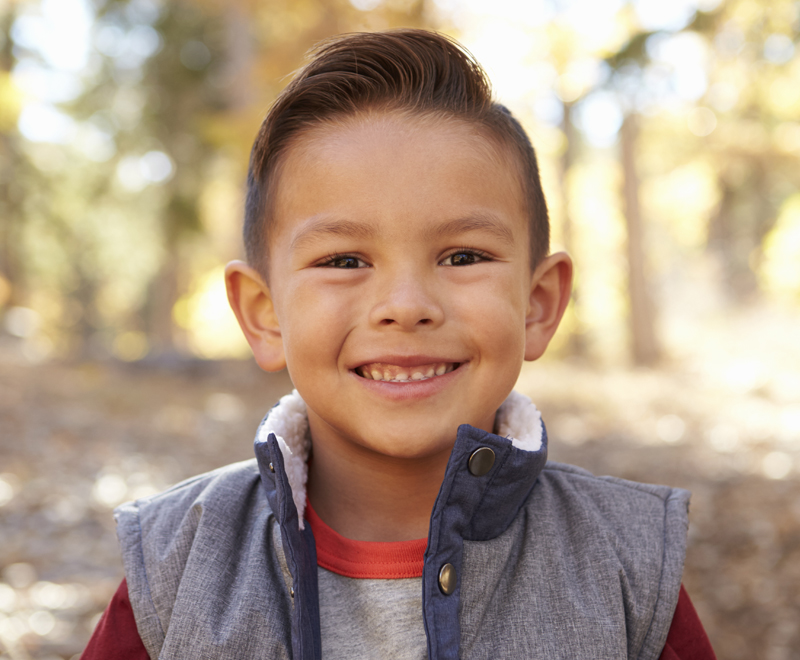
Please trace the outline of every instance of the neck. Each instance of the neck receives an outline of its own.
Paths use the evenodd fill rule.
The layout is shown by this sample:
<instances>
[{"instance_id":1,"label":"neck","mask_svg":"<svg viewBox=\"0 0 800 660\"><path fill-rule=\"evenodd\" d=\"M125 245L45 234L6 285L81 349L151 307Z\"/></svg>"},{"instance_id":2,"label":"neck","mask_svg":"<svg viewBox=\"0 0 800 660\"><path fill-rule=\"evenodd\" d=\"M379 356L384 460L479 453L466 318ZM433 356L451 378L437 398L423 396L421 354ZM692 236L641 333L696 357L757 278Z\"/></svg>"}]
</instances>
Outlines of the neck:
<instances>
[{"instance_id":1,"label":"neck","mask_svg":"<svg viewBox=\"0 0 800 660\"><path fill-rule=\"evenodd\" d=\"M398 458L381 455L364 448L326 442L314 444L307 487L307 492L317 514L325 523L344 537L354 540L392 542L427 538L431 513L444 476L450 450L421 458Z\"/></svg>"},{"instance_id":2,"label":"neck","mask_svg":"<svg viewBox=\"0 0 800 660\"><path fill-rule=\"evenodd\" d=\"M304 513L307 493L321 519L341 535L356 541L406 541L427 537L430 517L449 459L453 443L441 437L437 449L425 456L413 458L391 456L345 440L335 432L329 435L324 427L296 391L283 397L260 426L255 444L257 455L271 434L275 434L281 450L301 529L304 525ZM498 435L508 438L514 447L527 451L540 451L544 437L540 414L529 398L512 391L497 412L496 423L486 422L485 431L496 426ZM319 440L321 431L326 440L315 444L313 461L308 465L311 434Z\"/></svg>"}]
</instances>

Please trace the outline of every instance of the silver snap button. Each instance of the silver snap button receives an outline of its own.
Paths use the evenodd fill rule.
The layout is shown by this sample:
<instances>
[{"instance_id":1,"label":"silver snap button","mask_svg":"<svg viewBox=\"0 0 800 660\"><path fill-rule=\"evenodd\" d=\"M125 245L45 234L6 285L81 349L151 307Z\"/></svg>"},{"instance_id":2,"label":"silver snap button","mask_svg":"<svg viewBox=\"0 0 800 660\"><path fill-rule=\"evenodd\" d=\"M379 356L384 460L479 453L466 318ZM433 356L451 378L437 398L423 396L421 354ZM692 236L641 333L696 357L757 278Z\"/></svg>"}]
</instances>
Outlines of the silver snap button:
<instances>
[{"instance_id":1,"label":"silver snap button","mask_svg":"<svg viewBox=\"0 0 800 660\"><path fill-rule=\"evenodd\" d=\"M483 476L491 470L495 461L495 453L490 447L481 447L472 453L469 459L468 466L469 472L474 476Z\"/></svg>"},{"instance_id":2,"label":"silver snap button","mask_svg":"<svg viewBox=\"0 0 800 660\"><path fill-rule=\"evenodd\" d=\"M275 471L275 470L274 466L272 462L270 462L268 467L269 467L270 472L274 473Z\"/></svg>"},{"instance_id":3,"label":"silver snap button","mask_svg":"<svg viewBox=\"0 0 800 660\"><path fill-rule=\"evenodd\" d=\"M440 590L446 595L450 595L455 589L457 580L456 571L452 564L446 562L440 570L438 578Z\"/></svg>"}]
</instances>

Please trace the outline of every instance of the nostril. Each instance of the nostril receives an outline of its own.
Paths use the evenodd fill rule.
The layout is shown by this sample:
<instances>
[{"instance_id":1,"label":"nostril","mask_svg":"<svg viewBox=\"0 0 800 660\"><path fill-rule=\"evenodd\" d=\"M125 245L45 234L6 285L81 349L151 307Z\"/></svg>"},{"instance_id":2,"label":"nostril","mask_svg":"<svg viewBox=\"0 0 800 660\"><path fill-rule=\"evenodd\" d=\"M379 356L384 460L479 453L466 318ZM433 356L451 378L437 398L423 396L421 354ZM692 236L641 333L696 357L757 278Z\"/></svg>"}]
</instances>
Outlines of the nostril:
<instances>
[{"instance_id":1,"label":"nostril","mask_svg":"<svg viewBox=\"0 0 800 660\"><path fill-rule=\"evenodd\" d=\"M443 311L436 302L419 296L401 295L399 293L377 301L369 314L369 321L377 327L399 327L409 330L436 327L443 319Z\"/></svg>"},{"instance_id":2,"label":"nostril","mask_svg":"<svg viewBox=\"0 0 800 660\"><path fill-rule=\"evenodd\" d=\"M391 325L398 322L394 319L390 318L385 318L380 321L380 325ZM424 318L417 321L417 325L429 325L433 323L433 320L429 318Z\"/></svg>"}]
</instances>

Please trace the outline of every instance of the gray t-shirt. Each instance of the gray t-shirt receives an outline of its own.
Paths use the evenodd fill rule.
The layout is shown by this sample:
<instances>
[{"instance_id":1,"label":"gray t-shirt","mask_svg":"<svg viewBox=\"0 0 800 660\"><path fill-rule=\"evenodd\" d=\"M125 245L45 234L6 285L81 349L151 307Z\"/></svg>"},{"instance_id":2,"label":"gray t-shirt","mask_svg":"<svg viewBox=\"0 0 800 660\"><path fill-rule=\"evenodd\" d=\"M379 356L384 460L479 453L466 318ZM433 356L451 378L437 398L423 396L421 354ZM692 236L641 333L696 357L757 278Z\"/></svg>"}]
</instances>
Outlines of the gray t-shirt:
<instances>
[{"instance_id":1,"label":"gray t-shirt","mask_svg":"<svg viewBox=\"0 0 800 660\"><path fill-rule=\"evenodd\" d=\"M322 651L323 660L383 659L388 660L419 660L427 658L427 643L422 616L422 578L380 579L366 579L345 577L320 567L318 573Z\"/></svg>"},{"instance_id":2,"label":"gray t-shirt","mask_svg":"<svg viewBox=\"0 0 800 660\"><path fill-rule=\"evenodd\" d=\"M422 577L396 578L356 578L348 577L318 566L318 577L322 656L323 660L349 660L381 658L387 660L423 660L427 658L427 642L422 615ZM309 506L307 514L314 522L318 554L325 554L324 539L334 535L343 543L354 543L342 537L322 522ZM283 551L279 526L273 525L273 543L278 555L287 589L291 586L292 581Z\"/></svg>"}]
</instances>

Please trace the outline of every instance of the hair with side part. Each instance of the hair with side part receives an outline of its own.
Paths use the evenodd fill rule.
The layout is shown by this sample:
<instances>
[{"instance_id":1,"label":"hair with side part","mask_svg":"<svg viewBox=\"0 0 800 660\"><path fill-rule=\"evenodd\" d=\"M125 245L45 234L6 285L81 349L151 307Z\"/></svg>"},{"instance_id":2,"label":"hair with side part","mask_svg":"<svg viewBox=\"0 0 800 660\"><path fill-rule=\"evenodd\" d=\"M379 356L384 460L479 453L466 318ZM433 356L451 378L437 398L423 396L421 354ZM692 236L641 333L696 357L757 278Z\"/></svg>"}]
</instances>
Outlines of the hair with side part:
<instances>
[{"instance_id":1,"label":"hair with side part","mask_svg":"<svg viewBox=\"0 0 800 660\"><path fill-rule=\"evenodd\" d=\"M262 124L252 149L248 174L244 229L244 243L248 262L267 278L268 274L268 249L273 200L282 159L295 141L314 126L371 111L393 111L461 120L475 125L482 133L513 153L518 163L521 184L529 220L530 258L532 269L549 253L549 219L534 149L522 126L505 107L493 101L491 87L483 68L465 48L445 35L420 29L400 29L382 32L345 34L323 42L313 51L310 60L279 95Z\"/></svg>"}]
</instances>

